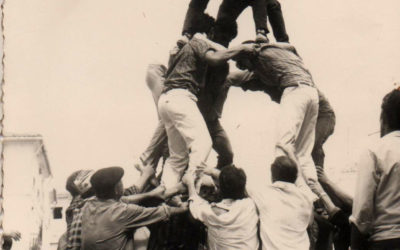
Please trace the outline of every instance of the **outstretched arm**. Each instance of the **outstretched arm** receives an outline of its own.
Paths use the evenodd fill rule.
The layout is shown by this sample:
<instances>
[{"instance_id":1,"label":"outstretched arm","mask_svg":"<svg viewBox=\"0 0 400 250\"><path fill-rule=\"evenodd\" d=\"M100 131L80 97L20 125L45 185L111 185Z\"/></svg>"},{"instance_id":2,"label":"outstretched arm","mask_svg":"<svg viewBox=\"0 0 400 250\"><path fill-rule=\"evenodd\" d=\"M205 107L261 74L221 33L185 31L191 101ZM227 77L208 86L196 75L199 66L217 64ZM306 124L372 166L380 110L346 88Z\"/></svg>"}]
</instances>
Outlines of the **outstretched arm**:
<instances>
[{"instance_id":1,"label":"outstretched arm","mask_svg":"<svg viewBox=\"0 0 400 250\"><path fill-rule=\"evenodd\" d=\"M335 205L330 198L325 192L319 182L315 182L317 183L312 183L310 186L313 192L318 195L319 199L323 202L323 204L329 215L330 216L334 215L335 213L339 211L339 208L335 206Z\"/></svg>"},{"instance_id":2,"label":"outstretched arm","mask_svg":"<svg viewBox=\"0 0 400 250\"><path fill-rule=\"evenodd\" d=\"M229 60L238 55L242 52L246 52L250 53L254 52L257 45L255 44L243 44L230 48L216 51L212 50L207 51L205 55L205 59L209 65L218 65L228 61Z\"/></svg>"},{"instance_id":3,"label":"outstretched arm","mask_svg":"<svg viewBox=\"0 0 400 250\"><path fill-rule=\"evenodd\" d=\"M347 194L341 190L338 186L328 179L322 167L316 165L318 178L323 188L327 193L332 200L334 204L342 209L342 210L351 212L352 207L353 199Z\"/></svg>"},{"instance_id":4,"label":"outstretched arm","mask_svg":"<svg viewBox=\"0 0 400 250\"><path fill-rule=\"evenodd\" d=\"M132 194L133 195L123 196L121 197L121 201L122 201L129 204L138 204L142 201L149 198L154 198L152 197L163 199L163 195L165 191L165 187L160 185L154 189L148 192L144 193Z\"/></svg>"},{"instance_id":5,"label":"outstretched arm","mask_svg":"<svg viewBox=\"0 0 400 250\"><path fill-rule=\"evenodd\" d=\"M196 33L194 36L194 38L201 40L205 42L212 48L218 51L219 50L224 50L227 48L222 45L218 43L214 42L207 38L207 36L202 33Z\"/></svg>"}]
</instances>

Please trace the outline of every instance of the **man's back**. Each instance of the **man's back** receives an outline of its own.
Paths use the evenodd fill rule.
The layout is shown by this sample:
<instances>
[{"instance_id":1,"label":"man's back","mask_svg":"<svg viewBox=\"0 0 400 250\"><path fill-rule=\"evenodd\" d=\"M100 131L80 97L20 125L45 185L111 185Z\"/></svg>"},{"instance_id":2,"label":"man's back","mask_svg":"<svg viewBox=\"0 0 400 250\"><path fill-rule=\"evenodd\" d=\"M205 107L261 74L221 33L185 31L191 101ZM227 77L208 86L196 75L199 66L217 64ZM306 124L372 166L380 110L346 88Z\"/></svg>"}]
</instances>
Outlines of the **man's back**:
<instances>
[{"instance_id":1,"label":"man's back","mask_svg":"<svg viewBox=\"0 0 400 250\"><path fill-rule=\"evenodd\" d=\"M205 60L205 55L207 51L211 49L210 45L206 43L206 42L196 38L193 38L175 55L168 68L165 83L164 81L165 88L182 88L187 89L197 96L200 90L200 89L204 87L204 78L207 64Z\"/></svg>"},{"instance_id":2,"label":"man's back","mask_svg":"<svg viewBox=\"0 0 400 250\"><path fill-rule=\"evenodd\" d=\"M400 131L394 131L381 138L375 143L364 153L360 162L360 167L356 193L353 206L353 212L351 220L359 227L360 231L369 233L371 241L377 241L395 238L400 238L400 177Z\"/></svg>"},{"instance_id":3,"label":"man's back","mask_svg":"<svg viewBox=\"0 0 400 250\"><path fill-rule=\"evenodd\" d=\"M259 244L257 235L258 223L258 218L255 204L250 198L236 200L224 199L219 203L212 205L205 201L195 201L190 208L190 210L193 216L203 222L208 227L208 242L210 250L231 249L258 249Z\"/></svg>"},{"instance_id":4,"label":"man's back","mask_svg":"<svg viewBox=\"0 0 400 250\"><path fill-rule=\"evenodd\" d=\"M123 250L132 249L133 245L133 235L135 228L153 223L167 218L167 215L162 207L154 208L145 208L131 204L126 204L122 202L111 199L101 200L94 198L87 201L83 208L82 221L82 250Z\"/></svg>"},{"instance_id":5,"label":"man's back","mask_svg":"<svg viewBox=\"0 0 400 250\"><path fill-rule=\"evenodd\" d=\"M297 53L294 47L290 45L277 43L277 44L263 45L258 56L258 61L254 71L261 81L265 82L267 84L281 87L281 88L293 86L297 86L300 81L308 84L314 86L311 74L304 64L301 58Z\"/></svg>"},{"instance_id":6,"label":"man's back","mask_svg":"<svg viewBox=\"0 0 400 250\"><path fill-rule=\"evenodd\" d=\"M260 233L263 246L263 249L273 250L286 249L305 250L309 248L309 242L306 230L310 220L312 212L312 203L300 189L291 183L277 181L273 184L262 188L248 188L248 192L250 196L254 201L259 211L260 225Z\"/></svg>"}]
</instances>

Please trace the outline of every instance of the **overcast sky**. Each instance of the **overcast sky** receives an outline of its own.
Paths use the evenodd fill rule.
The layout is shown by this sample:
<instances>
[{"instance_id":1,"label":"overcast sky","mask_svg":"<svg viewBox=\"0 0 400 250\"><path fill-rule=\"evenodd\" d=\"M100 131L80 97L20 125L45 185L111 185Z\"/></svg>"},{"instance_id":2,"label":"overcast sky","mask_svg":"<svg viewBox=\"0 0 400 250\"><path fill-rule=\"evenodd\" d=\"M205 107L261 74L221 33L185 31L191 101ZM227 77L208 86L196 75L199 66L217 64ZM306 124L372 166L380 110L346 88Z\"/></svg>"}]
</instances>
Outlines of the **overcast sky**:
<instances>
[{"instance_id":1,"label":"overcast sky","mask_svg":"<svg viewBox=\"0 0 400 250\"><path fill-rule=\"evenodd\" d=\"M151 94L144 83L146 66L152 62L166 63L168 52L180 35L188 0L123 0L114 2L102 0L12 0L5 3L5 109L4 130L6 134L41 134L44 139L55 182L60 190L64 187L66 177L74 170L106 167L112 165L129 166L134 158L138 157L147 144L157 122L157 115ZM369 138L368 134L379 130L379 114L382 97L393 87L393 83L400 80L400 51L398 47L400 35L400 1L344 0L327 1L305 0L281 0L290 40L302 56L312 73L316 83L329 99L337 114L337 124L335 133L326 145L326 166L333 175L353 167L352 160ZM236 163L252 173L267 179L266 165L271 159L276 116L276 106L270 102L269 97L261 93L245 93L238 89L232 89L227 100L222 121L233 143ZM247 9L239 18L239 34L232 45L255 37L251 10ZM209 5L208 12L215 16L221 0L212 0Z\"/></svg>"}]
</instances>

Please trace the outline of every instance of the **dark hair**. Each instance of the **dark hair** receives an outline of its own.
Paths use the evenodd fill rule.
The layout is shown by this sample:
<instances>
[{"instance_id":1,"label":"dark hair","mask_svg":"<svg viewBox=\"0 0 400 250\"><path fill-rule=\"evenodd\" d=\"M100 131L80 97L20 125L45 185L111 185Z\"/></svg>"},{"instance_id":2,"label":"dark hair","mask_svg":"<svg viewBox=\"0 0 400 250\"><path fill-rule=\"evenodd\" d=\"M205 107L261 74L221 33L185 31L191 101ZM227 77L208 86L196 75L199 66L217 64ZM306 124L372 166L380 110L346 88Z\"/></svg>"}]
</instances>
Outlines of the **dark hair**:
<instances>
[{"instance_id":1,"label":"dark hair","mask_svg":"<svg viewBox=\"0 0 400 250\"><path fill-rule=\"evenodd\" d=\"M250 52L245 52L243 51L241 52L232 59L237 62L237 67L240 69L246 69L252 71L257 63L258 63L258 53ZM243 44L253 44L257 43L253 40L247 40L243 42L241 43Z\"/></svg>"},{"instance_id":2,"label":"dark hair","mask_svg":"<svg viewBox=\"0 0 400 250\"><path fill-rule=\"evenodd\" d=\"M273 181L281 181L286 182L293 183L296 181L298 173L297 165L296 164L293 160L286 156L280 156L275 159L271 166L271 172Z\"/></svg>"},{"instance_id":3,"label":"dark hair","mask_svg":"<svg viewBox=\"0 0 400 250\"><path fill-rule=\"evenodd\" d=\"M211 16L206 13L204 13L198 17L193 23L194 23L193 27L190 28L189 33L193 34L197 32L202 33L208 33L215 25L215 19Z\"/></svg>"},{"instance_id":4,"label":"dark hair","mask_svg":"<svg viewBox=\"0 0 400 250\"><path fill-rule=\"evenodd\" d=\"M389 129L394 130L400 130L400 88L393 90L384 97L383 100L381 107L381 119L388 125Z\"/></svg>"},{"instance_id":5,"label":"dark hair","mask_svg":"<svg viewBox=\"0 0 400 250\"><path fill-rule=\"evenodd\" d=\"M246 197L245 187L246 185L246 176L245 172L241 169L234 166L226 166L221 170L219 178L219 185L221 193L222 198L238 199L242 199Z\"/></svg>"}]
</instances>

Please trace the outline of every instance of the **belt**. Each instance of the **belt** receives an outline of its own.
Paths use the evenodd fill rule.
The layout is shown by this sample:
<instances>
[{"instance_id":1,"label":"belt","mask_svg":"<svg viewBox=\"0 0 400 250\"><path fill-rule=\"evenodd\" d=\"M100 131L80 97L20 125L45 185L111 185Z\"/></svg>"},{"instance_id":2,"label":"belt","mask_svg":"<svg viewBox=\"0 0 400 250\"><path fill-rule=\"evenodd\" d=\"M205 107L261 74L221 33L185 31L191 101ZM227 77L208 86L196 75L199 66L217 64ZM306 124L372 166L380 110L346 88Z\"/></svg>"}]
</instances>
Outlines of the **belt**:
<instances>
[{"instance_id":1,"label":"belt","mask_svg":"<svg viewBox=\"0 0 400 250\"><path fill-rule=\"evenodd\" d=\"M308 86L313 87L312 83L304 81L298 81L297 84L300 85L304 85Z\"/></svg>"},{"instance_id":2,"label":"belt","mask_svg":"<svg viewBox=\"0 0 400 250\"><path fill-rule=\"evenodd\" d=\"M190 91L191 90L186 87L181 86L183 87L165 87L162 92L162 93L166 93L171 90L178 89L182 89Z\"/></svg>"}]
</instances>

